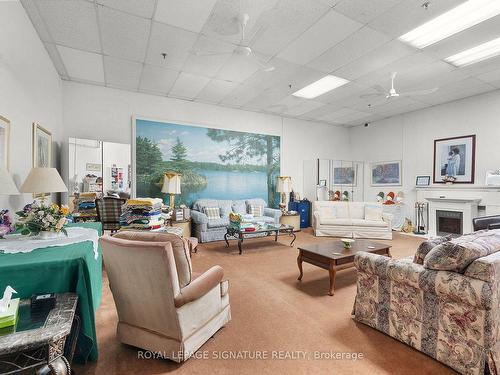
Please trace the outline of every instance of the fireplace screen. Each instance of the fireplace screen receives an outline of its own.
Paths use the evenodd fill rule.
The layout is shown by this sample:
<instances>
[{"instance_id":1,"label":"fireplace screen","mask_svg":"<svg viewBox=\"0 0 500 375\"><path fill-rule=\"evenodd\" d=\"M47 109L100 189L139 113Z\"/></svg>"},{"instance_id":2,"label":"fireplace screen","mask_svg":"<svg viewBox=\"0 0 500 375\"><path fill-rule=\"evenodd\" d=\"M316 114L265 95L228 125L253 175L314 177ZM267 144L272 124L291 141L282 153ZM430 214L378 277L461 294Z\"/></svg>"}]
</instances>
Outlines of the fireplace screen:
<instances>
[{"instance_id":1,"label":"fireplace screen","mask_svg":"<svg viewBox=\"0 0 500 375\"><path fill-rule=\"evenodd\" d=\"M450 211L436 210L437 235L442 236L450 234L458 236L463 234L463 212Z\"/></svg>"}]
</instances>

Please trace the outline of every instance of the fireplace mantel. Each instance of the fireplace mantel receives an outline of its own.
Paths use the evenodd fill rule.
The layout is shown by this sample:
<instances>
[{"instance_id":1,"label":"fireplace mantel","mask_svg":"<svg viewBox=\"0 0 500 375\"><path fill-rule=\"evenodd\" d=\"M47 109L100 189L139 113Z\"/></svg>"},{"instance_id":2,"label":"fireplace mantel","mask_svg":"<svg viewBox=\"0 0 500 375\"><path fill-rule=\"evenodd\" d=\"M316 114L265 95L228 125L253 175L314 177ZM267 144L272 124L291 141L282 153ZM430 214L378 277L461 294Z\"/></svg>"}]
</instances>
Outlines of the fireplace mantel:
<instances>
[{"instance_id":1,"label":"fireplace mantel","mask_svg":"<svg viewBox=\"0 0 500 375\"><path fill-rule=\"evenodd\" d=\"M473 199L465 198L459 198L433 197L424 197L424 199L425 199L432 202L439 202L460 203L473 203L478 204L481 200L482 199L471 198Z\"/></svg>"},{"instance_id":2,"label":"fireplace mantel","mask_svg":"<svg viewBox=\"0 0 500 375\"><path fill-rule=\"evenodd\" d=\"M473 230L472 223L472 219L478 216L478 204L481 200L481 199L473 197L468 198L454 197L449 198L440 196L436 197L425 197L423 198L429 202L429 233L432 237L437 235L437 211L447 211L462 212L462 223L463 233L471 233Z\"/></svg>"}]
</instances>

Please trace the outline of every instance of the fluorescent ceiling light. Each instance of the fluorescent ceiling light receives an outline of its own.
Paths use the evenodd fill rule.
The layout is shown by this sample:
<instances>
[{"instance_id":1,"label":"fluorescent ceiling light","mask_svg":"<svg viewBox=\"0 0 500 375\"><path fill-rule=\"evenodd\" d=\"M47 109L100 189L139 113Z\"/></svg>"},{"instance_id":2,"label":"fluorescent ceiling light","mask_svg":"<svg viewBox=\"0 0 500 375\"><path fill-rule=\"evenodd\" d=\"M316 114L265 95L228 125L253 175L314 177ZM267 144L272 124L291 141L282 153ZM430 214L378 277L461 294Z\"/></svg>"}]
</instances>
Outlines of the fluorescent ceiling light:
<instances>
[{"instance_id":1,"label":"fluorescent ceiling light","mask_svg":"<svg viewBox=\"0 0 500 375\"><path fill-rule=\"evenodd\" d=\"M496 56L500 55L500 38L497 38L477 46L461 52L444 59L446 61L458 67L461 67L476 63Z\"/></svg>"},{"instance_id":2,"label":"fluorescent ceiling light","mask_svg":"<svg viewBox=\"0 0 500 375\"><path fill-rule=\"evenodd\" d=\"M292 94L293 96L305 98L310 99L314 98L323 94L348 83L348 80L331 75L328 75L324 77L297 91Z\"/></svg>"},{"instance_id":3,"label":"fluorescent ceiling light","mask_svg":"<svg viewBox=\"0 0 500 375\"><path fill-rule=\"evenodd\" d=\"M496 0L468 0L460 5L399 37L400 40L421 49L469 28L484 21L500 14L500 1Z\"/></svg>"}]
</instances>

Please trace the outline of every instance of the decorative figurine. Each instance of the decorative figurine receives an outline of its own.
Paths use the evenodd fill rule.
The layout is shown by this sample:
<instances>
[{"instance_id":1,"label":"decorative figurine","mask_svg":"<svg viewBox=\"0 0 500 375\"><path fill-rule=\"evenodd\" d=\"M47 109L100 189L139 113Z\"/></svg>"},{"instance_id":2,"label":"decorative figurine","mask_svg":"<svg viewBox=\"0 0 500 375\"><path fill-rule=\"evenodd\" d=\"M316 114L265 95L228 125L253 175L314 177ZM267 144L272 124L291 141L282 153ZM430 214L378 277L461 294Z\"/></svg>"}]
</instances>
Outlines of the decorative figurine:
<instances>
[{"instance_id":1,"label":"decorative figurine","mask_svg":"<svg viewBox=\"0 0 500 375\"><path fill-rule=\"evenodd\" d=\"M386 205L391 205L395 204L394 200L395 196L396 195L392 192L389 192L386 197L386 201L383 203Z\"/></svg>"},{"instance_id":2,"label":"decorative figurine","mask_svg":"<svg viewBox=\"0 0 500 375\"><path fill-rule=\"evenodd\" d=\"M385 196L384 192L379 192L376 198L379 203L384 201Z\"/></svg>"}]
</instances>

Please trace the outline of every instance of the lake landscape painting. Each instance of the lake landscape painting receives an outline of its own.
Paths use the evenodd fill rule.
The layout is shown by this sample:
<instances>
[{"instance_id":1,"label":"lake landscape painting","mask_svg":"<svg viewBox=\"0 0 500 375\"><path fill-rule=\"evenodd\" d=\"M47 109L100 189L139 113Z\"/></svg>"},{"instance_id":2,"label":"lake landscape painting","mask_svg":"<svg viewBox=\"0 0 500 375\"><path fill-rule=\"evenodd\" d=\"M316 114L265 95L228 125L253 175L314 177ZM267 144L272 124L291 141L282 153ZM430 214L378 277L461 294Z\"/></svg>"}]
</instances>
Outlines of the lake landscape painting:
<instances>
[{"instance_id":1,"label":"lake landscape painting","mask_svg":"<svg viewBox=\"0 0 500 375\"><path fill-rule=\"evenodd\" d=\"M135 119L135 157L136 197L154 197L165 198L165 194L161 192L163 177L166 171L174 171L181 174L181 194L176 196L175 203L191 206L193 202L200 198L232 200L250 198L263 198L272 208L278 205L280 197L276 190L276 180L280 173L280 136L235 131L140 119Z\"/></svg>"}]
</instances>

